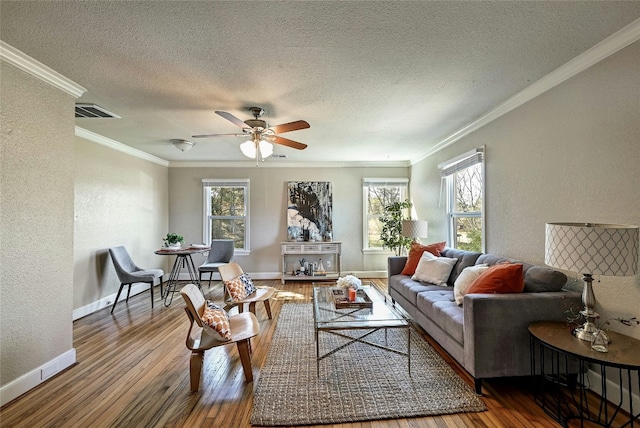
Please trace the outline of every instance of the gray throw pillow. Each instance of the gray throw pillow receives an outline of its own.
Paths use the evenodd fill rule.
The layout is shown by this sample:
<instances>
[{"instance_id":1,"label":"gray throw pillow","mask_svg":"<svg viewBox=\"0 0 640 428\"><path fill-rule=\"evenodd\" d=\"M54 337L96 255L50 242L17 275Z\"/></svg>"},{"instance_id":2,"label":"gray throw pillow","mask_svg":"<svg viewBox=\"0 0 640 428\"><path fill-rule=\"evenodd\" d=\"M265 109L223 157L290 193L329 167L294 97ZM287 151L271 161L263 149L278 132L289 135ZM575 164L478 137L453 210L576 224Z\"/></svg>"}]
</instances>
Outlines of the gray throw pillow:
<instances>
[{"instance_id":1,"label":"gray throw pillow","mask_svg":"<svg viewBox=\"0 0 640 428\"><path fill-rule=\"evenodd\" d=\"M560 291L567 281L567 277L564 273L540 266L533 266L525 271L524 286L524 292L551 292Z\"/></svg>"}]
</instances>

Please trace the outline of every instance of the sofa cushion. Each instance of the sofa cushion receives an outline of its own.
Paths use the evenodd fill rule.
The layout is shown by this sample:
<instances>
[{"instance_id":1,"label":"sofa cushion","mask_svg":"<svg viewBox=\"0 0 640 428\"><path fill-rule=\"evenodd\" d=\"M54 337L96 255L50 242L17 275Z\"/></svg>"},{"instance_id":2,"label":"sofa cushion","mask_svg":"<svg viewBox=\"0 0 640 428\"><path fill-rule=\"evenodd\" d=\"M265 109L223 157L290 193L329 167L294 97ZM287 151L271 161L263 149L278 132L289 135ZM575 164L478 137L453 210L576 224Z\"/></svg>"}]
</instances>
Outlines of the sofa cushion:
<instances>
[{"instance_id":1,"label":"sofa cushion","mask_svg":"<svg viewBox=\"0 0 640 428\"><path fill-rule=\"evenodd\" d=\"M567 281L567 277L564 273L540 266L533 266L526 270L524 277L524 292L551 292L560 291Z\"/></svg>"},{"instance_id":2,"label":"sofa cushion","mask_svg":"<svg viewBox=\"0 0 640 428\"><path fill-rule=\"evenodd\" d=\"M473 252L449 248L445 248L441 253L442 256L453 258L457 258L458 261L452 270L451 274L448 280L448 285L453 286L459 274L468 266L476 265L478 258L483 254L478 252Z\"/></svg>"},{"instance_id":3,"label":"sofa cushion","mask_svg":"<svg viewBox=\"0 0 640 428\"><path fill-rule=\"evenodd\" d=\"M427 251L435 256L440 256L440 252L445 248L445 242L434 243L427 245L422 245L416 242L412 242L405 266L400 274L410 276L414 274L421 257L425 251Z\"/></svg>"},{"instance_id":4,"label":"sofa cushion","mask_svg":"<svg viewBox=\"0 0 640 428\"><path fill-rule=\"evenodd\" d=\"M461 273L456 280L454 284L454 297L457 305L462 305L464 296L467 292L468 289L474 281L477 278L490 267L486 264L478 264L480 265L469 266L464 269Z\"/></svg>"},{"instance_id":5,"label":"sofa cushion","mask_svg":"<svg viewBox=\"0 0 640 428\"><path fill-rule=\"evenodd\" d=\"M480 294L513 293L519 293L523 291L524 287L523 265L519 263L500 263L489 267L484 273L475 279L468 289L466 294Z\"/></svg>"},{"instance_id":6,"label":"sofa cushion","mask_svg":"<svg viewBox=\"0 0 640 428\"><path fill-rule=\"evenodd\" d=\"M391 287L412 304L416 306L416 298L417 294L424 291L428 291L442 289L442 287L430 284L422 283L412 280L410 277L402 275L394 275L388 280Z\"/></svg>"},{"instance_id":7,"label":"sofa cushion","mask_svg":"<svg viewBox=\"0 0 640 428\"><path fill-rule=\"evenodd\" d=\"M418 294L417 299L417 305L418 309L455 340L461 344L463 343L464 331L463 309L455 303L453 295L453 289L450 287L440 287L439 290L426 291Z\"/></svg>"},{"instance_id":8,"label":"sofa cushion","mask_svg":"<svg viewBox=\"0 0 640 428\"><path fill-rule=\"evenodd\" d=\"M430 253L425 251L419 262L414 275L413 274L412 279L441 286L446 286L452 269L457 261L455 258L441 257L437 257Z\"/></svg>"},{"instance_id":9,"label":"sofa cushion","mask_svg":"<svg viewBox=\"0 0 640 428\"><path fill-rule=\"evenodd\" d=\"M476 264L485 263L491 266L500 263L508 262L513 263L522 263L524 275L524 292L547 292L560 291L567 281L567 277L564 273L547 268L543 266L536 266L525 262L521 262L516 260L497 256L490 254L483 254L477 259Z\"/></svg>"}]
</instances>

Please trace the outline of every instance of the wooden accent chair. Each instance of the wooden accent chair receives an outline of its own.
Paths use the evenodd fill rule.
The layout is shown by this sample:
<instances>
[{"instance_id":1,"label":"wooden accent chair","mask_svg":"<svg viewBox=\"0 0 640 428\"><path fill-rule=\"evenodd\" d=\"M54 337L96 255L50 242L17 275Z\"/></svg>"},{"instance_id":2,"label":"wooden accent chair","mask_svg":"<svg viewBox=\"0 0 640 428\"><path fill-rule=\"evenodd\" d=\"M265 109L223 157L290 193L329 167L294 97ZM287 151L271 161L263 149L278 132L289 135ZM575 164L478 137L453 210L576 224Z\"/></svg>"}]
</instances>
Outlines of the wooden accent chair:
<instances>
[{"instance_id":1,"label":"wooden accent chair","mask_svg":"<svg viewBox=\"0 0 640 428\"><path fill-rule=\"evenodd\" d=\"M225 286L225 309L228 310L237 305L240 313L242 313L244 309L244 304L248 302L250 312L256 314L255 308L256 302L263 302L269 319L272 319L272 317L269 299L275 294L276 289L272 287L265 287L257 288L256 291L242 300L233 300L230 295L226 284L227 281L231 281L244 273L241 267L237 263L234 262L218 267L218 270Z\"/></svg>"},{"instance_id":2,"label":"wooden accent chair","mask_svg":"<svg viewBox=\"0 0 640 428\"><path fill-rule=\"evenodd\" d=\"M245 376L247 382L253 381L250 339L260 333L260 327L258 321L253 313L240 313L229 317L231 337L230 341L220 341L204 331L202 320L202 316L206 302L202 293L195 284L188 284L179 290L187 306L185 310L190 321L190 327L187 335L186 346L192 352L190 360L190 384L192 392L196 392L199 388L202 367L205 351L215 347L236 343Z\"/></svg>"},{"instance_id":3,"label":"wooden accent chair","mask_svg":"<svg viewBox=\"0 0 640 428\"><path fill-rule=\"evenodd\" d=\"M209 273L209 289L211 286L212 276L214 272L218 272L218 267L224 264L230 263L232 261L234 254L234 241L230 239L215 239L211 241L210 248L207 259L203 264L198 267L200 283L202 283L203 274Z\"/></svg>"},{"instance_id":4,"label":"wooden accent chair","mask_svg":"<svg viewBox=\"0 0 640 428\"><path fill-rule=\"evenodd\" d=\"M144 269L139 267L135 264L124 246L118 246L108 250L118 277L121 283L112 307L111 312L112 314L117 303L124 286L128 285L126 301L128 302L132 284L135 283L150 283L151 306L154 307L153 287L155 280L159 278L161 295L162 295L162 279L164 272L159 269Z\"/></svg>"}]
</instances>

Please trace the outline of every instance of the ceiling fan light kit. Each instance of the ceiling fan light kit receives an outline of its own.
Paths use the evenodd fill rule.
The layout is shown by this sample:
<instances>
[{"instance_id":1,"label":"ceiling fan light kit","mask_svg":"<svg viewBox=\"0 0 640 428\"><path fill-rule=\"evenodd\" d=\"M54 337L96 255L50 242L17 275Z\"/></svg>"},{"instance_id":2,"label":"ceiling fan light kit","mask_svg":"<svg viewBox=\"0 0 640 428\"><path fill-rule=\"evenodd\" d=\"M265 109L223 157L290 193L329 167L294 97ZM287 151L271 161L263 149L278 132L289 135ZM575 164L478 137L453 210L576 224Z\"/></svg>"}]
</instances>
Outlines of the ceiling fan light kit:
<instances>
[{"instance_id":1,"label":"ceiling fan light kit","mask_svg":"<svg viewBox=\"0 0 640 428\"><path fill-rule=\"evenodd\" d=\"M171 142L176 148L184 152L189 150L196 144L188 140L180 139L172 139Z\"/></svg>"},{"instance_id":2,"label":"ceiling fan light kit","mask_svg":"<svg viewBox=\"0 0 640 428\"><path fill-rule=\"evenodd\" d=\"M255 118L243 121L228 112L220 111L214 112L238 126L242 129L243 134L210 134L194 135L193 138L205 138L221 136L250 136L250 139L239 146L243 154L248 157L257 160L261 159L263 160L273 154L273 143L283 145L300 150L305 149L308 145L282 137L276 134L309 128L310 126L306 121L300 120L279 125L271 126L265 121L259 118L264 114L264 109L257 107L252 107L248 109Z\"/></svg>"}]
</instances>

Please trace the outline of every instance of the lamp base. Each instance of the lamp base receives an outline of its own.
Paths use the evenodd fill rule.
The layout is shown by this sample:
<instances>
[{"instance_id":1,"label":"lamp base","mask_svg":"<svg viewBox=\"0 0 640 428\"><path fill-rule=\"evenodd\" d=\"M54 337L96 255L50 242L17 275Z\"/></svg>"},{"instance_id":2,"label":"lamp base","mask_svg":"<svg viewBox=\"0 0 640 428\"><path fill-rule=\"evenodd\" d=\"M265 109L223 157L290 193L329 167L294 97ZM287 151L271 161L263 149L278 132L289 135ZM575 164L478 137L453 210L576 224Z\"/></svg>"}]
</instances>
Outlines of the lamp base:
<instances>
[{"instance_id":1,"label":"lamp base","mask_svg":"<svg viewBox=\"0 0 640 428\"><path fill-rule=\"evenodd\" d=\"M594 338L594 333L599 330L594 323L588 320L580 327L574 329L573 334L576 338L589 342L593 342ZM604 337L608 343L612 343L610 339L602 330L601 333Z\"/></svg>"}]
</instances>

